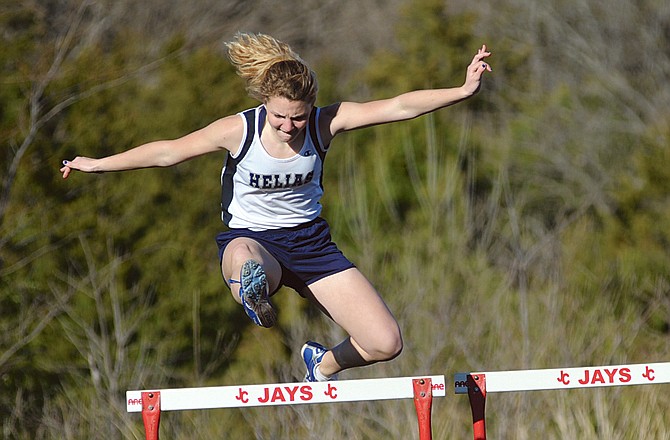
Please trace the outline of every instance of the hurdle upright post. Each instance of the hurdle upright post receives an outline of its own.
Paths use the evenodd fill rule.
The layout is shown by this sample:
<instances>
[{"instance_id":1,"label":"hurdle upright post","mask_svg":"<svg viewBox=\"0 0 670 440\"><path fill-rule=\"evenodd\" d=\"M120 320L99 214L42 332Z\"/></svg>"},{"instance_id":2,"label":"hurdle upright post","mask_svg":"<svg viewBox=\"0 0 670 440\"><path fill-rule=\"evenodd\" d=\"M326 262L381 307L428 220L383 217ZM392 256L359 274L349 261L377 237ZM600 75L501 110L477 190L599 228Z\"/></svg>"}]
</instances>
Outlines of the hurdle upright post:
<instances>
[{"instance_id":1,"label":"hurdle upright post","mask_svg":"<svg viewBox=\"0 0 670 440\"><path fill-rule=\"evenodd\" d=\"M432 425L431 421L432 401L432 382L430 378L420 378L418 379L413 379L414 400L417 416L420 440L432 440Z\"/></svg>"},{"instance_id":2,"label":"hurdle upright post","mask_svg":"<svg viewBox=\"0 0 670 440\"><path fill-rule=\"evenodd\" d=\"M477 374L473 375L467 375L466 384L468 388L468 394L472 413L474 440L486 440L485 412L486 396L486 378L485 374Z\"/></svg>"},{"instance_id":3,"label":"hurdle upright post","mask_svg":"<svg viewBox=\"0 0 670 440\"><path fill-rule=\"evenodd\" d=\"M160 392L158 391L141 392L142 406L142 414L145 431L146 440L159 440L160 410Z\"/></svg>"}]
</instances>

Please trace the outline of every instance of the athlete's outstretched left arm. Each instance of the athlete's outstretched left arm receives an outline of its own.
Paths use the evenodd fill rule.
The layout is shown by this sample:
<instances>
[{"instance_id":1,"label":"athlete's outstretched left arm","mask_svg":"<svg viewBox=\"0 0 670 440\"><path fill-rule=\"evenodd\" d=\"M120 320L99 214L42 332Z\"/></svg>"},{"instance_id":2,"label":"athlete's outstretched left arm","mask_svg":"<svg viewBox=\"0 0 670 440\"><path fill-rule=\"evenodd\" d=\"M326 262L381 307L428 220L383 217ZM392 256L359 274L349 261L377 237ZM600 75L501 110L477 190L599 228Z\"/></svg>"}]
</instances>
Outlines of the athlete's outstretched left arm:
<instances>
[{"instance_id":1,"label":"athlete's outstretched left arm","mask_svg":"<svg viewBox=\"0 0 670 440\"><path fill-rule=\"evenodd\" d=\"M152 141L110 156L99 158L93 158L78 156L71 160L65 160L60 170L64 179L74 170L85 172L100 172L120 171L154 167L165 167L174 165L201 155L225 149L234 152L241 141L243 130L243 123L239 116L234 115L225 117L213 122L207 126L177 139Z\"/></svg>"},{"instance_id":2,"label":"athlete's outstretched left arm","mask_svg":"<svg viewBox=\"0 0 670 440\"><path fill-rule=\"evenodd\" d=\"M330 124L330 132L333 136L340 132L352 130L363 127L410 119L457 103L470 97L479 90L482 76L486 71L492 71L490 65L484 60L491 55L484 44L475 55L467 69L464 84L459 87L436 89L417 90L401 94L392 98L362 103L344 102L325 108L332 118Z\"/></svg>"}]
</instances>

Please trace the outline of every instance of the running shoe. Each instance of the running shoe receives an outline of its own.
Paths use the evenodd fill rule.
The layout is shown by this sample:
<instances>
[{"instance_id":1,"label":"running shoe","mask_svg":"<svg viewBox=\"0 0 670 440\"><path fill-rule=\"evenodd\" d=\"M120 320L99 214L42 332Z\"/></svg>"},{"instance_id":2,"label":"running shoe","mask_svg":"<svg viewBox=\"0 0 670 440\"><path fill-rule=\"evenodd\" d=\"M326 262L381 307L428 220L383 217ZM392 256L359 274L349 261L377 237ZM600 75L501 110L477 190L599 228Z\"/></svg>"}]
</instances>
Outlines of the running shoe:
<instances>
[{"instance_id":1,"label":"running shoe","mask_svg":"<svg viewBox=\"0 0 670 440\"><path fill-rule=\"evenodd\" d=\"M327 348L315 342L309 341L301 348L301 354L306 366L307 372L304 379L305 382L318 382L316 375L316 370L328 350ZM337 376L332 376L327 380L335 380Z\"/></svg>"},{"instance_id":2,"label":"running shoe","mask_svg":"<svg viewBox=\"0 0 670 440\"><path fill-rule=\"evenodd\" d=\"M269 299L269 288L265 272L262 266L257 262L253 260L248 260L242 265L240 277L240 288L239 293L242 304L245 311L255 324L267 328L271 327L276 323L277 315Z\"/></svg>"}]
</instances>

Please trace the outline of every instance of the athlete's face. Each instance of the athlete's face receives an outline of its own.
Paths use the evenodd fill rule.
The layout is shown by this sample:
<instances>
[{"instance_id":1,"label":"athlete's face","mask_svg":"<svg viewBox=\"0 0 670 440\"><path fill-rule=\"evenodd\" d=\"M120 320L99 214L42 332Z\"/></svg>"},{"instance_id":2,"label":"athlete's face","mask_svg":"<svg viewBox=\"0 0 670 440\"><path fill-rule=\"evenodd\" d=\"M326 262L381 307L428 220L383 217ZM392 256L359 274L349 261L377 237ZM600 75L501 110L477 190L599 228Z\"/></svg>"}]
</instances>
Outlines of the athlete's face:
<instances>
[{"instance_id":1,"label":"athlete's face","mask_svg":"<svg viewBox=\"0 0 670 440\"><path fill-rule=\"evenodd\" d=\"M289 143L297 139L306 127L313 105L302 101L293 101L283 97L270 97L265 104L267 111L267 119L268 123L280 141Z\"/></svg>"}]
</instances>

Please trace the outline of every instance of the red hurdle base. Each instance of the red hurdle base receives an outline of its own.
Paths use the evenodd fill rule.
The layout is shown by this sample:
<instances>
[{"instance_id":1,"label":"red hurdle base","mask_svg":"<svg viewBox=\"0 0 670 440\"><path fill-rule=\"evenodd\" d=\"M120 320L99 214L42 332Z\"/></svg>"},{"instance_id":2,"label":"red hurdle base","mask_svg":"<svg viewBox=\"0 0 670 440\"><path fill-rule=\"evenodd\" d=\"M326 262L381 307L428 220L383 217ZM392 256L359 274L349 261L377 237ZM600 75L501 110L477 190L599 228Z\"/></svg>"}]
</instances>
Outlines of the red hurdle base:
<instances>
[{"instance_id":1,"label":"red hurdle base","mask_svg":"<svg viewBox=\"0 0 670 440\"><path fill-rule=\"evenodd\" d=\"M431 378L417 378L412 380L413 394L418 421L419 435L420 440L432 440L432 434L431 417L433 393L433 386ZM161 407L161 391L141 391L141 398L142 414L145 431L145 436L146 440L159 440L159 434ZM436 385L444 391L444 383Z\"/></svg>"}]
</instances>

